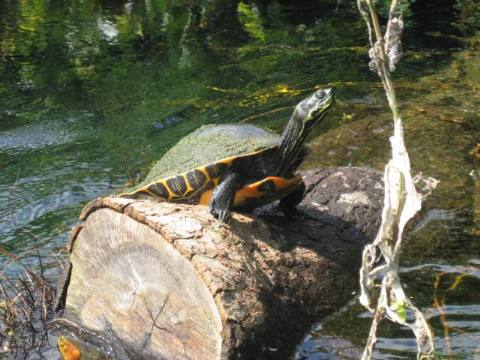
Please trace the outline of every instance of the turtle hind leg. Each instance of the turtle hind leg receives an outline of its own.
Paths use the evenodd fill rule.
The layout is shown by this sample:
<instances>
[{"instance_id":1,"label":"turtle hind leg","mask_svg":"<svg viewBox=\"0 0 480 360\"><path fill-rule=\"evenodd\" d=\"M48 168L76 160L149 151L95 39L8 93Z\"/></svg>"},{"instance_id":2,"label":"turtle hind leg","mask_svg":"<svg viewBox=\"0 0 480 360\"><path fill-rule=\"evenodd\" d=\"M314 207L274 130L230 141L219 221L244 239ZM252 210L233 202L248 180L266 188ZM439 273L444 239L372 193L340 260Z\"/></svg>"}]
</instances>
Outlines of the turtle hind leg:
<instances>
[{"instance_id":1,"label":"turtle hind leg","mask_svg":"<svg viewBox=\"0 0 480 360\"><path fill-rule=\"evenodd\" d=\"M214 190L209 205L210 213L219 220L220 223L224 223L229 219L230 215L230 210L232 206L234 200L235 194L238 188L239 184L239 177L240 177L238 173L232 172L225 174L221 182Z\"/></svg>"},{"instance_id":2,"label":"turtle hind leg","mask_svg":"<svg viewBox=\"0 0 480 360\"><path fill-rule=\"evenodd\" d=\"M281 209L285 216L291 218L299 213L296 207L303 199L306 191L306 186L302 180L297 187L287 195L281 199L279 205Z\"/></svg>"}]
</instances>

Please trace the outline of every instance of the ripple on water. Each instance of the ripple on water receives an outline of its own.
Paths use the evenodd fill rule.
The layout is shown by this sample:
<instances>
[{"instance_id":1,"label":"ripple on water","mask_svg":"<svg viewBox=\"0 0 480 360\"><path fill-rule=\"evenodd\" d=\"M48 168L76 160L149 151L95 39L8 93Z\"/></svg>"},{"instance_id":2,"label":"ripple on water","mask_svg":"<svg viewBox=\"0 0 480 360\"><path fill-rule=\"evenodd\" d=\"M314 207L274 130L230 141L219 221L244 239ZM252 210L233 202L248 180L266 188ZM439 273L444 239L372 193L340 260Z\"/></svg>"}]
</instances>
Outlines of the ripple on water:
<instances>
[{"instance_id":1,"label":"ripple on water","mask_svg":"<svg viewBox=\"0 0 480 360\"><path fill-rule=\"evenodd\" d=\"M330 336L323 336L318 338L312 337L310 341L306 342L300 346L294 358L296 360L322 360L359 359L362 353L362 349L361 347L346 339L340 337Z\"/></svg>"},{"instance_id":2,"label":"ripple on water","mask_svg":"<svg viewBox=\"0 0 480 360\"><path fill-rule=\"evenodd\" d=\"M43 121L38 123L34 123L8 130L0 132L0 151L15 153L23 151L38 149L49 146L64 144L72 141L76 138L76 134L71 130L68 123L64 121Z\"/></svg>"},{"instance_id":3,"label":"ripple on water","mask_svg":"<svg viewBox=\"0 0 480 360\"><path fill-rule=\"evenodd\" d=\"M123 179L112 180L111 170L107 168L96 169L90 164L71 165L43 173L48 175L25 177L18 181L14 194L10 194L11 184L0 184L0 201L8 206L0 208L0 236L2 243L13 241L15 237L15 227L31 227L43 217L81 205L89 200L112 192L112 188L117 187Z\"/></svg>"},{"instance_id":4,"label":"ripple on water","mask_svg":"<svg viewBox=\"0 0 480 360\"><path fill-rule=\"evenodd\" d=\"M433 331L436 356L457 359L474 359L471 355L480 352L480 285L479 260L475 258L465 261L465 265L431 264L402 268L401 273L413 278L417 282L425 285L422 291L428 294L422 299L414 299L426 317ZM353 303L317 325L297 348L295 360L334 359L358 359L363 351L363 345L366 339L372 318L371 314L356 303ZM417 348L412 332L406 327L384 321L380 325L373 359L415 359ZM415 293L414 288L409 288L406 293ZM418 303L428 301L427 307ZM464 291L468 291L469 297L465 296ZM479 296L471 296L476 291Z\"/></svg>"}]
</instances>

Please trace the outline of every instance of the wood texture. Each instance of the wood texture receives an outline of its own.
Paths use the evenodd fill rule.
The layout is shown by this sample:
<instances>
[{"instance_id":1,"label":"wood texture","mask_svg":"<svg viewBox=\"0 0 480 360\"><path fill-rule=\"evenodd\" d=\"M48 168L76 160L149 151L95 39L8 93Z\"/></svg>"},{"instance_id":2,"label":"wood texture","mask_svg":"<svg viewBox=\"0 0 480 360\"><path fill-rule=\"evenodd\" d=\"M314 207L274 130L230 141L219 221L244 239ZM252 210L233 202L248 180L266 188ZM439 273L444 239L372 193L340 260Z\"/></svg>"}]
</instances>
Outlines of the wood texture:
<instances>
[{"instance_id":1,"label":"wood texture","mask_svg":"<svg viewBox=\"0 0 480 360\"><path fill-rule=\"evenodd\" d=\"M302 215L288 220L273 205L259 210L256 216L234 213L229 225L220 225L209 215L207 207L110 198L98 199L87 206L81 214L85 221L79 231L73 232L70 257L72 269L66 288L65 317L86 328L101 332L113 332L121 341L130 356L142 358L187 359L286 359L305 330L316 320L344 304L355 288L361 248L375 233L381 211L381 174L372 170L349 168L338 168L306 172L307 195L301 205Z\"/></svg>"}]
</instances>

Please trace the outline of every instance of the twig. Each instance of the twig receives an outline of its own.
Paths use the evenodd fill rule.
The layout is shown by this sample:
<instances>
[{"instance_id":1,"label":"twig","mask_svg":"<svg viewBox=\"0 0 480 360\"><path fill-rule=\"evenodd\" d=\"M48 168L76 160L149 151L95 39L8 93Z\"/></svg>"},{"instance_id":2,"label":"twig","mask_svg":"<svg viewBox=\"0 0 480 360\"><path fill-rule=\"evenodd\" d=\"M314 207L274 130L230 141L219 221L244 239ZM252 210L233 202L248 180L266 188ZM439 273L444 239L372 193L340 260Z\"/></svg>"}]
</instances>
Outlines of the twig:
<instances>
[{"instance_id":1,"label":"twig","mask_svg":"<svg viewBox=\"0 0 480 360\"><path fill-rule=\"evenodd\" d=\"M377 340L376 334L379 322L381 321L383 314L381 310L382 309L377 308L374 315L368 337L367 341L362 358L366 359L370 359L373 353L374 346Z\"/></svg>"}]
</instances>

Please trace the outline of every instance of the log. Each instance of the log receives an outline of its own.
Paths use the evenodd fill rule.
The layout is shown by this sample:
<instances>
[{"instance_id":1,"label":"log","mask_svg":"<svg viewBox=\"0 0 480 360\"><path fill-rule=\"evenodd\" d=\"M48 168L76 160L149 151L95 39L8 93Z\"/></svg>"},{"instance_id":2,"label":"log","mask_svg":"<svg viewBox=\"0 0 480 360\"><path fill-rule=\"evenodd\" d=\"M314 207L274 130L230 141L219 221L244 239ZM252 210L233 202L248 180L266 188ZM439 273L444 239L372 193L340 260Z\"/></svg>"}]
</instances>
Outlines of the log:
<instances>
[{"instance_id":1,"label":"log","mask_svg":"<svg viewBox=\"0 0 480 360\"><path fill-rule=\"evenodd\" d=\"M219 225L205 207L109 197L98 199L87 205L81 216L83 223L73 231L70 243L70 271L60 297L60 303L64 305L64 318L96 333L112 333L119 340L129 357L148 359L284 359L291 355L300 338L313 323L344 304L356 288L361 249L366 242L372 239L379 225L383 197L382 174L370 169L354 168L317 169L303 173L307 188L306 196L299 207L301 214L287 220L274 204L258 210L255 215L234 213L228 225Z\"/></svg>"}]
</instances>

